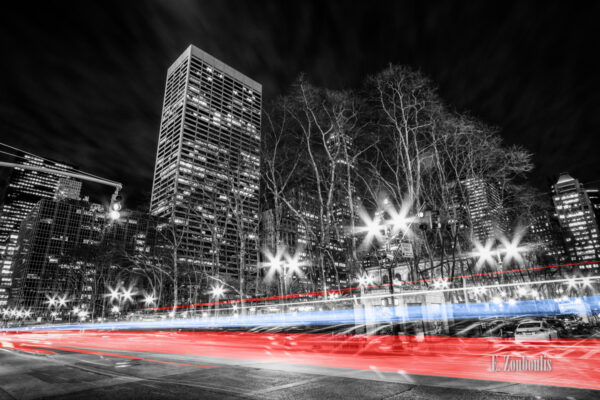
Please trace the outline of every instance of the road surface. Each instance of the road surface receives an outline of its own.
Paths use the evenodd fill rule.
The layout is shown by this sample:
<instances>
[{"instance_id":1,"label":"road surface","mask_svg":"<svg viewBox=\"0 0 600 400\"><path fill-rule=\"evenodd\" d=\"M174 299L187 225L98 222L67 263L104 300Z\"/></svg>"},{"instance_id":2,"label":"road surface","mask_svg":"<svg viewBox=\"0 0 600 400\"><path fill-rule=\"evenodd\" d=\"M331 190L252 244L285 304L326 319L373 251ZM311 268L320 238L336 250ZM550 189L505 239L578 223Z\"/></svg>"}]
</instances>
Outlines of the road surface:
<instances>
[{"instance_id":1,"label":"road surface","mask_svg":"<svg viewBox=\"0 0 600 400\"><path fill-rule=\"evenodd\" d=\"M224 357L216 356L206 348L205 355L186 341L181 345L190 349L189 354L184 351L168 352L164 345L178 340L176 333L137 333L123 338L122 334L104 333L99 336L72 333L22 336L0 335L0 400L9 399L152 399L156 398L191 399L434 399L600 399L600 391L520 383L411 374L381 370L375 365L378 359L373 358L373 364L362 368L330 366L324 362L306 363L292 353L289 359L263 357L259 359L247 352L242 342L235 350L239 357L230 352ZM143 340L154 345L156 351L124 350L121 342L130 341L130 348L135 348ZM540 383L548 383L540 374ZM422 355L414 359L423 360Z\"/></svg>"}]
</instances>

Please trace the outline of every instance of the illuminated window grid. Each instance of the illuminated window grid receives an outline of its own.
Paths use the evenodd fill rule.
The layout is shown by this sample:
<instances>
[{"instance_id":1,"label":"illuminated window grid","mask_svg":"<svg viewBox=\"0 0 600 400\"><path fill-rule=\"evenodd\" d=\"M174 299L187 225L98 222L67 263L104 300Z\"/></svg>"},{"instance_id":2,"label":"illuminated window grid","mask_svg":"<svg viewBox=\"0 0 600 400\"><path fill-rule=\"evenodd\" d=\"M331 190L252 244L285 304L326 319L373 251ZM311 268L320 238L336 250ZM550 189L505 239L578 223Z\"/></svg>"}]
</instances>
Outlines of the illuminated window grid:
<instances>
[{"instance_id":1,"label":"illuminated window grid","mask_svg":"<svg viewBox=\"0 0 600 400\"><path fill-rule=\"evenodd\" d=\"M219 273L238 275L243 240L245 252L244 265L256 266L257 250L254 240L258 227L258 200L261 97L262 86L194 46L190 46L173 64L168 70L153 185L151 211L153 215L169 218L185 230L185 240L182 246L182 260L195 265L212 267L215 259L215 236L219 241Z\"/></svg>"}]
</instances>

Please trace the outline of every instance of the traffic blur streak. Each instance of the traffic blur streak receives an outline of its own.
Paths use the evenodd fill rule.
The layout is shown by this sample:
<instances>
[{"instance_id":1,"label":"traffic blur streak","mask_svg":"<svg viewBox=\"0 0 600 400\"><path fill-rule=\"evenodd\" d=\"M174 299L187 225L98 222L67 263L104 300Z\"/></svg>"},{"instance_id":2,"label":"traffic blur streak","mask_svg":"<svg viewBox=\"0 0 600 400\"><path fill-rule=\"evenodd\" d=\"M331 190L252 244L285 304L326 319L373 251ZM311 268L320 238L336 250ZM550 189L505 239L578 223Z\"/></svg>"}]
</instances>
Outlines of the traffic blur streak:
<instances>
[{"instance_id":1,"label":"traffic blur streak","mask_svg":"<svg viewBox=\"0 0 600 400\"><path fill-rule=\"evenodd\" d=\"M280 312L280 308L275 307L275 313L241 315L237 312L226 316L212 316L177 319L155 319L140 321L128 321L97 323L80 323L76 324L28 326L2 329L0 331L39 331L85 329L98 330L189 329L239 328L258 327L356 325L396 322L404 323L414 321L437 321L465 319L554 316L563 314L560 304L575 304L597 313L600 309L600 296L587 296L583 297L567 297L556 299L525 300L510 302L491 302L444 304L436 304L396 307L371 307L368 312L363 307L302 312ZM341 306L352 306L352 299L343 299L331 303L327 306L334 307L337 303ZM375 298L381 296L369 296Z\"/></svg>"},{"instance_id":2,"label":"traffic blur streak","mask_svg":"<svg viewBox=\"0 0 600 400\"><path fill-rule=\"evenodd\" d=\"M333 367L405 374L414 374L593 389L600 389L600 339L577 339L543 340L525 342L512 339L397 335L399 336L298 333L244 332L108 331L40 331L34 332L0 332L0 348L38 352L66 351L120 357L125 355L109 351L161 353L165 354L203 357L202 363L210 363L210 357ZM536 360L542 358L549 361L550 370L505 370L507 360ZM491 371L493 358L496 364L496 371Z\"/></svg>"}]
</instances>

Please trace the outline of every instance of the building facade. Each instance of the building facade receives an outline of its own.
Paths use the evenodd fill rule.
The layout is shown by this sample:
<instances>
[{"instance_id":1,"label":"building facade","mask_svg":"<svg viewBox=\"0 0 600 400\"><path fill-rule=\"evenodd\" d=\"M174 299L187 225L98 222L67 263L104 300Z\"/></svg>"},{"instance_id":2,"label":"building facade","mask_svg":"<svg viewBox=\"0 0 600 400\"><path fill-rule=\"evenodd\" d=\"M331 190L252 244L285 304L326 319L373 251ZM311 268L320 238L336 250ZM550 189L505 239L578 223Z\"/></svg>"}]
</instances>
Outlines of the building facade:
<instances>
[{"instance_id":1,"label":"building facade","mask_svg":"<svg viewBox=\"0 0 600 400\"><path fill-rule=\"evenodd\" d=\"M201 268L216 274L237 277L248 268L256 269L258 231L261 104L262 86L258 83L194 46L189 46L168 70L158 144L150 210L152 215L165 218L173 224L180 239L178 257L189 273Z\"/></svg>"},{"instance_id":2,"label":"building facade","mask_svg":"<svg viewBox=\"0 0 600 400\"><path fill-rule=\"evenodd\" d=\"M594 198L595 192L589 193L579 181L566 173L562 173L553 188L553 202L564 237L567 253L571 261L575 262L600 260L600 237L598 223L596 216L597 211L590 197Z\"/></svg>"},{"instance_id":3,"label":"building facade","mask_svg":"<svg viewBox=\"0 0 600 400\"><path fill-rule=\"evenodd\" d=\"M13 281L9 303L12 307L25 309L40 317L51 312L69 312L68 308L78 307L82 309L95 310L103 301L107 285L115 286L122 280L129 280L135 273L129 259L140 254L154 255L157 237L156 225L152 218L139 213L123 211L120 220L112 220L102 205L83 200L63 199L59 200L43 199L35 206L22 223L18 238L13 265ZM52 306L48 300L53 297L65 297L69 304Z\"/></svg>"},{"instance_id":4,"label":"building facade","mask_svg":"<svg viewBox=\"0 0 600 400\"><path fill-rule=\"evenodd\" d=\"M481 178L472 178L461 181L462 196L466 202L467 216L467 224L471 230L471 237L482 244L495 238L497 234L506 231L506 219L503 213L501 194L499 188L493 183ZM459 201L458 204L464 204Z\"/></svg>"},{"instance_id":5,"label":"building facade","mask_svg":"<svg viewBox=\"0 0 600 400\"><path fill-rule=\"evenodd\" d=\"M532 242L538 246L541 253L548 261L544 263L559 263L566 262L568 258L563 235L557 216L551 212L540 211L533 215L530 222L528 237Z\"/></svg>"},{"instance_id":6,"label":"building facade","mask_svg":"<svg viewBox=\"0 0 600 400\"><path fill-rule=\"evenodd\" d=\"M41 199L50 199L56 196L58 184L61 177L53 174L21 168L14 168L10 173L4 192L0 214L0 249L1 259L0 306L7 304L10 289L12 282L12 275L11 266L21 223ZM19 153L15 162L30 166L47 168L62 171L75 171L76 167L63 163L49 160L25 153ZM77 185L73 180L61 179L65 182L70 182L70 188L66 195L79 197L79 193L73 185Z\"/></svg>"}]
</instances>

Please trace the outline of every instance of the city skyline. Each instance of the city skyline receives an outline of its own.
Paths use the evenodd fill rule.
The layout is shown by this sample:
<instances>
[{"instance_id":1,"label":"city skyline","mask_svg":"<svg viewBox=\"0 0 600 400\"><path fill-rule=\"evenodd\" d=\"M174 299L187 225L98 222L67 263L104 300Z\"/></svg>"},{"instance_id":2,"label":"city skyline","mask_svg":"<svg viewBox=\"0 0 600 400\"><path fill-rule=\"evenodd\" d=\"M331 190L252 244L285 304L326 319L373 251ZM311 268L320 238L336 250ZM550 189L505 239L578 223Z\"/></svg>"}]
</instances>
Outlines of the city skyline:
<instances>
[{"instance_id":1,"label":"city skyline","mask_svg":"<svg viewBox=\"0 0 600 400\"><path fill-rule=\"evenodd\" d=\"M593 31L600 8L558 3L379 0L374 2L242 0L156 0L89 2L63 2L24 7L0 18L0 48L0 196L0 398L57 399L131 398L352 399L597 399L600 392L600 167L597 161L600 83L589 49L597 47Z\"/></svg>"},{"instance_id":2,"label":"city skyline","mask_svg":"<svg viewBox=\"0 0 600 400\"><path fill-rule=\"evenodd\" d=\"M149 203L153 156L159 119L162 75L169 62L192 42L264 83L266 102L283 93L299 73L306 72L309 79L334 88L359 88L365 76L385 67L388 62L401 63L420 69L436 83L444 100L458 109L468 111L489 123L499 126L507 143L524 145L533 152L535 169L531 181L545 191L563 171L570 171L584 183L596 179L600 172L593 162L592 146L578 146L583 142L595 144L593 103L598 79L587 71L593 71L593 61L582 52L591 41L589 13L571 9L569 23L561 19L564 29L553 29L546 23L565 11L550 5L525 37L541 58L561 54L542 75L525 67L531 55L522 51L515 41L494 35L494 26L517 34L522 30L520 21L538 13L534 8L508 6L514 12L496 14L492 5L454 11L457 17L470 18L478 24L488 21L490 28L483 28L479 39L473 29L456 31L448 39L449 43L430 41L435 32L447 30L443 16L450 4L425 10L409 2L400 3L384 13L403 18L394 47L387 45L368 46L396 33L383 28L359 25L364 38L341 27L337 15L340 8L333 3L321 8L311 3L300 14L322 33L322 45L317 38L283 30L282 40L299 42L297 48L316 51L315 57L295 53L278 42L264 41L278 27L275 16L281 13L283 21L294 20L277 6L269 6L265 15L256 16L243 7L227 20L240 21L238 33L232 32L243 51L229 51L220 30L210 20L210 15L221 20L228 7L208 2L204 7L190 3L176 9L164 4L144 3L143 12L152 18L142 22L125 7L122 14L127 22L111 19L106 10L97 10L92 18L82 6L71 7L68 13L87 21L85 39L63 38L80 27L67 15L61 30L48 35L46 52L27 35L22 38L23 44L40 50L22 54L17 43L1 42L8 61L2 67L6 76L14 75L17 69L30 68L32 55L43 67L36 72L45 78L26 92L17 92L11 80L5 80L2 92L1 140L49 158L64 159L57 147L48 141L49 136L69 151L69 162L95 174L128 182L123 195L134 208ZM87 65L78 52L68 52L70 45L110 55L93 67L93 74L83 74L77 65ZM486 47L511 56L498 59L471 54L464 56L460 48L487 39L492 44ZM121 47L107 48L107 40L98 33L130 36L132 43L139 43L142 37L147 45L133 51ZM442 24L432 32L417 30L418 23L428 17ZM197 28L192 28L182 14L203 15ZM61 97L62 108L49 111L54 105L47 100L49 95ZM165 32L173 33L169 42L159 39L147 41ZM530 107L513 109L524 98L531 99ZM382 5L368 10L376 15L383 15ZM26 104L39 104L34 113L28 113ZM571 31L571 36L560 37L554 32ZM574 68L583 69L584 74L567 73ZM144 65L140 74L130 74L139 65ZM556 157L551 164L545 156L548 152ZM357 20L360 14L359 8L349 16ZM78 77L75 83L66 75L67 71ZM500 87L489 86L491 75ZM348 69L357 56L362 62ZM556 91L548 91L549 82L555 83ZM137 27L138 31L127 31L126 24ZM99 195L102 190L91 187L92 194ZM444 44L457 49L450 54ZM252 16L241 23L241 14ZM33 19L41 11L33 10ZM150 92L140 93L138 86ZM256 36L242 34L255 31ZM135 153L124 151L135 147ZM89 99L85 93L96 94ZM17 101L25 95L26 102Z\"/></svg>"}]
</instances>

